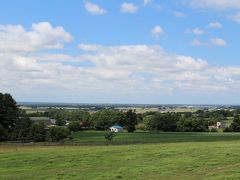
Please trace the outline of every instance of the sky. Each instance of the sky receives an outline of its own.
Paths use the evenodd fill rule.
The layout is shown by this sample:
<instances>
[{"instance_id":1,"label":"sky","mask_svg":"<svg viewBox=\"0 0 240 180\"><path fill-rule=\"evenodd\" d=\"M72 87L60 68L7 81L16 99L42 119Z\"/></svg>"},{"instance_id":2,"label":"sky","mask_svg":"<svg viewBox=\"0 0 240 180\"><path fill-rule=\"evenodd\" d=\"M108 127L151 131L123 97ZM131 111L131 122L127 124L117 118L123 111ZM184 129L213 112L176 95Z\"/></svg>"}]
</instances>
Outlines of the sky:
<instances>
[{"instance_id":1,"label":"sky","mask_svg":"<svg viewBox=\"0 0 240 180\"><path fill-rule=\"evenodd\" d=\"M34 102L58 102L91 103L168 104L240 104L240 40L240 0L126 0L113 0L109 1L103 0L43 0L39 1L27 0L2 0L0 10L0 92L12 94L17 101Z\"/></svg>"}]
</instances>

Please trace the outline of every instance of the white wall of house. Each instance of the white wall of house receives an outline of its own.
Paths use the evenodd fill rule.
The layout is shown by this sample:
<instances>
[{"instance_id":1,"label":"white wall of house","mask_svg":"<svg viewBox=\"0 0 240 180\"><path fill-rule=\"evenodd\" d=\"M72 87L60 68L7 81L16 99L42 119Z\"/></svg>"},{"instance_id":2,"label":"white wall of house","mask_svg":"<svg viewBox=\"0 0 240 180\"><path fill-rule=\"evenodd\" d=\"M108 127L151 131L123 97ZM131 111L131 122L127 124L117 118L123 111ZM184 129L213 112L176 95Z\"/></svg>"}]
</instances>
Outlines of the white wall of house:
<instances>
[{"instance_id":1,"label":"white wall of house","mask_svg":"<svg viewBox=\"0 0 240 180\"><path fill-rule=\"evenodd\" d=\"M115 132L123 132L123 128L116 128L112 127L111 126L110 131Z\"/></svg>"}]
</instances>

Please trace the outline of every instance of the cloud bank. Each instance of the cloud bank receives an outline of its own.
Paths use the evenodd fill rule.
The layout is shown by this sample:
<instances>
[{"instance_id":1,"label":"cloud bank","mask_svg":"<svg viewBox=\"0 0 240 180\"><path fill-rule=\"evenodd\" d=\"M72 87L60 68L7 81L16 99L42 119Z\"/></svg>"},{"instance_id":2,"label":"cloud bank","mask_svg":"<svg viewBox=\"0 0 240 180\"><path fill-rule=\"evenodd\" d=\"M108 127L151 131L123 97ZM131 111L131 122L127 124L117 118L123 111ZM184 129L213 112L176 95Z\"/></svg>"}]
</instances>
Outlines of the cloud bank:
<instances>
[{"instance_id":1,"label":"cloud bank","mask_svg":"<svg viewBox=\"0 0 240 180\"><path fill-rule=\"evenodd\" d=\"M158 45L135 45L107 46L96 44L79 44L79 54L75 55L42 51L45 49L56 49L63 48L65 43L69 42L73 39L72 35L60 26L54 26L47 22L34 23L29 30L19 25L0 25L0 91L22 94L28 93L37 96L40 94L62 94L66 93L85 96L91 94L99 97L101 93L120 97L128 96L140 98L142 94L165 95L169 95L181 92L189 92L199 94L221 92L237 92L240 87L240 67L226 66L214 66L210 64L205 60L185 55L175 54L169 53ZM217 38L212 40L220 46L225 44L222 40Z\"/></svg>"}]
</instances>

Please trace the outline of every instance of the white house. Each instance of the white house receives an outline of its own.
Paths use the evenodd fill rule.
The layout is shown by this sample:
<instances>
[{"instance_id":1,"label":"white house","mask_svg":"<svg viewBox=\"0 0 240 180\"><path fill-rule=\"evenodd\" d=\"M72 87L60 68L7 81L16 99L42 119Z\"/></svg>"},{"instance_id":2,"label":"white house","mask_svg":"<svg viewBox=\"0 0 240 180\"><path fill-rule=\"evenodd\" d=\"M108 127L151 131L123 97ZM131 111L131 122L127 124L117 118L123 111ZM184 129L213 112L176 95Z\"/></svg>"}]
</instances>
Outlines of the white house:
<instances>
[{"instance_id":1,"label":"white house","mask_svg":"<svg viewBox=\"0 0 240 180\"><path fill-rule=\"evenodd\" d=\"M221 122L217 122L215 125L209 126L207 127L211 130L212 129L218 129L224 126L222 124Z\"/></svg>"},{"instance_id":2,"label":"white house","mask_svg":"<svg viewBox=\"0 0 240 180\"><path fill-rule=\"evenodd\" d=\"M110 131L113 132L123 132L123 127L122 127L118 125L113 125L115 126L110 127Z\"/></svg>"}]
</instances>

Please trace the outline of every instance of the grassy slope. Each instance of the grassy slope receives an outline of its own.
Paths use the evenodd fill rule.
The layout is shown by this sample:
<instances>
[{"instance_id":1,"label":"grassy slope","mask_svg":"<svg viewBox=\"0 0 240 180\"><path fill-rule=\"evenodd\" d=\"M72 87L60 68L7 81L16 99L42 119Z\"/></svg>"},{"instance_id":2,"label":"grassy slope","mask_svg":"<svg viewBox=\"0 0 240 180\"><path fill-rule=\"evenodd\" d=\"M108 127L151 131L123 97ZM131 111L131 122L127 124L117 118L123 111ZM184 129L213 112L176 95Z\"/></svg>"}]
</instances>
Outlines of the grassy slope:
<instances>
[{"instance_id":1,"label":"grassy slope","mask_svg":"<svg viewBox=\"0 0 240 180\"><path fill-rule=\"evenodd\" d=\"M170 143L137 144L116 146L63 146L51 147L27 146L23 147L19 146L0 146L0 179L92 179L182 179L236 179L240 177L240 158L239 154L240 144L240 140L236 140L237 134L224 134L229 138L212 142L189 142L185 134L186 141L178 142L178 135L174 133L160 133L153 136L168 139ZM206 138L207 134L196 133L200 141L201 137ZM138 133L130 135L126 134L122 134L122 136L135 136L139 137ZM217 136L221 137L224 135L219 133L207 137ZM95 132L89 132L88 137Z\"/></svg>"}]
</instances>

